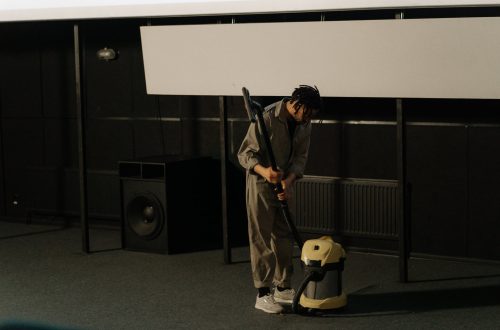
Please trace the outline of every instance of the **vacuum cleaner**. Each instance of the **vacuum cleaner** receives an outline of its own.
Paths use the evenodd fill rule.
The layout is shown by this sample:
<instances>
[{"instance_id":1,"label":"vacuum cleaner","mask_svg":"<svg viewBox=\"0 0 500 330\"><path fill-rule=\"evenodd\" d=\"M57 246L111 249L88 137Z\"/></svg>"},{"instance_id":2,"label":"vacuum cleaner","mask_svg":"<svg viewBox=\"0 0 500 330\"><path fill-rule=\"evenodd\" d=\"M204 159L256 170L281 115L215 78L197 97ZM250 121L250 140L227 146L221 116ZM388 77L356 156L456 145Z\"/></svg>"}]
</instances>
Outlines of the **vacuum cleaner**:
<instances>
[{"instance_id":1,"label":"vacuum cleaner","mask_svg":"<svg viewBox=\"0 0 500 330\"><path fill-rule=\"evenodd\" d=\"M287 201L284 200L280 202L282 212L285 220L298 246L301 250L301 264L306 275L295 294L292 305L292 309L294 313L299 313L304 309L313 310L337 310L346 306L347 302L347 297L342 288L342 272L344 268L345 252L341 245L337 243L329 236L324 236L317 239L313 239L303 242L291 218ZM253 123L257 122L267 150L271 166L274 171L278 171L268 132L263 117L263 108L259 103L251 99L249 92L244 86L242 89L245 107L250 121ZM274 185L274 191L278 194L283 192L283 188L280 182Z\"/></svg>"},{"instance_id":2,"label":"vacuum cleaner","mask_svg":"<svg viewBox=\"0 0 500 330\"><path fill-rule=\"evenodd\" d=\"M318 239L313 239L306 241L302 249L301 256L301 261L306 275L295 294L292 305L292 309L295 313L299 313L299 304L304 308L315 310L337 310L346 306L347 302L347 296L342 290L342 272L344 268L345 254L344 249L329 236L324 236Z\"/></svg>"}]
</instances>

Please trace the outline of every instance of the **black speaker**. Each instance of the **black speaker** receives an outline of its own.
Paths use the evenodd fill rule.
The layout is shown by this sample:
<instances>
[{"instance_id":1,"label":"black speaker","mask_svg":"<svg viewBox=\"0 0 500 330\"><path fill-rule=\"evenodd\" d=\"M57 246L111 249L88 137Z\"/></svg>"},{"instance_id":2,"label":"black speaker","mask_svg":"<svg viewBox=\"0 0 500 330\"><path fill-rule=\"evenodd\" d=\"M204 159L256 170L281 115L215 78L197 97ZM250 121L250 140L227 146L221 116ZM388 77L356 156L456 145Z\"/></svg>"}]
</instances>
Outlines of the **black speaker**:
<instances>
[{"instance_id":1,"label":"black speaker","mask_svg":"<svg viewBox=\"0 0 500 330\"><path fill-rule=\"evenodd\" d=\"M219 162L208 157L188 158L177 156L169 156L119 162L119 167L122 215L122 244L124 249L139 251L166 253L170 254L175 253L188 252L222 248L221 197L220 172Z\"/></svg>"}]
</instances>

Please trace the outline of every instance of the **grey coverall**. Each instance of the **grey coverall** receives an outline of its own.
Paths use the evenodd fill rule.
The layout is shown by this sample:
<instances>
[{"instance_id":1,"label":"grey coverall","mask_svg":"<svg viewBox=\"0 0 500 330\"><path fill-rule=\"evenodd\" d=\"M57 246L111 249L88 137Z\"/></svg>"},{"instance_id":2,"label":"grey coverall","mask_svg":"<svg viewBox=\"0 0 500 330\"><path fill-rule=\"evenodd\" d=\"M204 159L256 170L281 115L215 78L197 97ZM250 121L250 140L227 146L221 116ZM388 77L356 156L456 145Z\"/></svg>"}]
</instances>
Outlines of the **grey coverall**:
<instances>
[{"instance_id":1,"label":"grey coverall","mask_svg":"<svg viewBox=\"0 0 500 330\"><path fill-rule=\"evenodd\" d=\"M256 288L269 287L273 284L282 287L290 287L291 283L293 243L291 234L282 214L280 203L268 182L252 170L258 163L266 168L270 166L265 145L261 137L257 123L251 123L246 135L238 152L239 163L246 169L246 200L251 261L254 284ZM285 105L286 98L265 108L263 115L278 168L284 173L284 179L291 172L295 173L298 178L302 177L308 154L311 130L311 123L296 126L292 142L288 127L287 119L288 115ZM288 200L289 206L292 201Z\"/></svg>"}]
</instances>

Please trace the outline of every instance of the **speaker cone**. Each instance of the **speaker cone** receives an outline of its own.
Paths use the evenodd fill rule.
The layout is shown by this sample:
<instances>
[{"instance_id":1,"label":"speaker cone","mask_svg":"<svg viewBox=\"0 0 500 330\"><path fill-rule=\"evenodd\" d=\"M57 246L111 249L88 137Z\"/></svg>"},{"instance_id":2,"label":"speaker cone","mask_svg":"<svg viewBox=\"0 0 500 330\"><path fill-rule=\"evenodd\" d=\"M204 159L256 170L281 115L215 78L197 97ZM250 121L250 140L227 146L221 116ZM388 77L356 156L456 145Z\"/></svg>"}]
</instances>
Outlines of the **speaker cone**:
<instances>
[{"instance_id":1,"label":"speaker cone","mask_svg":"<svg viewBox=\"0 0 500 330\"><path fill-rule=\"evenodd\" d=\"M127 209L127 219L129 227L133 230L134 233L144 239L154 239L161 231L164 225L164 218L163 209L160 203L154 195L142 195L136 197L129 202Z\"/></svg>"}]
</instances>

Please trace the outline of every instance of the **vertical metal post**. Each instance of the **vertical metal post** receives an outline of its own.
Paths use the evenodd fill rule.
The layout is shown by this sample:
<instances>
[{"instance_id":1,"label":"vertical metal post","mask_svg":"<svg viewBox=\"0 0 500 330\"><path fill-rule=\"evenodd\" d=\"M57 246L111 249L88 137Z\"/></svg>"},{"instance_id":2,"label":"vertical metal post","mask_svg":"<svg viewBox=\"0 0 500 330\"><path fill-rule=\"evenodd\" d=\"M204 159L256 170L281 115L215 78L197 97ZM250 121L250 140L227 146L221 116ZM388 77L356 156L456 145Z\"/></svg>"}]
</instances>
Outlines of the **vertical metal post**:
<instances>
[{"instance_id":1,"label":"vertical metal post","mask_svg":"<svg viewBox=\"0 0 500 330\"><path fill-rule=\"evenodd\" d=\"M6 180L5 171L5 165L3 139L3 131L2 108L2 91L0 87L0 177L0 191L2 196L0 202L0 216L6 216L7 212L6 213L7 207L7 200L5 184L5 178Z\"/></svg>"},{"instance_id":2,"label":"vertical metal post","mask_svg":"<svg viewBox=\"0 0 500 330\"><path fill-rule=\"evenodd\" d=\"M398 171L399 209L398 215L399 219L399 264L400 282L408 282L408 262L410 241L409 232L409 220L407 199L409 196L407 188L406 167L406 122L403 109L402 99L396 99L397 115L397 155L398 159L397 164ZM404 11L395 14L395 19L404 19Z\"/></svg>"},{"instance_id":3,"label":"vertical metal post","mask_svg":"<svg viewBox=\"0 0 500 330\"><path fill-rule=\"evenodd\" d=\"M228 202L227 198L228 192L228 184L227 174L228 162L227 157L228 153L227 140L227 98L224 96L219 96L220 133L220 155L221 177L221 199L223 231L223 243L224 263L229 265L232 261L232 256L230 236L230 228L228 218ZM231 19L231 24L235 24L236 20L233 16ZM217 24L222 24L221 20L219 20Z\"/></svg>"},{"instance_id":4,"label":"vertical metal post","mask_svg":"<svg viewBox=\"0 0 500 330\"><path fill-rule=\"evenodd\" d=\"M471 241L469 233L471 232L471 198L470 194L471 190L471 142L470 138L471 130L470 132L471 126L468 122L465 126L466 143L465 160L466 176L465 174L466 179L465 192L464 191L466 204L465 203L466 210L465 215L466 217L465 228L464 242L463 246L465 247L466 251L470 251L470 243Z\"/></svg>"},{"instance_id":5,"label":"vertical metal post","mask_svg":"<svg viewBox=\"0 0 500 330\"><path fill-rule=\"evenodd\" d=\"M229 264L232 262L230 238L229 231L228 212L227 189L228 191L227 180L227 167L228 163L227 156L228 152L227 141L227 116L226 105L227 101L225 96L219 96L220 131L220 155L221 177L221 197L222 201L221 205L222 209L223 235L224 261L225 264Z\"/></svg>"},{"instance_id":6,"label":"vertical metal post","mask_svg":"<svg viewBox=\"0 0 500 330\"><path fill-rule=\"evenodd\" d=\"M83 98L82 75L83 77L80 56L80 33L78 24L74 24L74 44L75 66L75 84L78 133L78 144L79 166L80 199L80 216L82 236L82 251L85 253L89 253L89 237L88 214L87 191L87 186L85 144L85 120L83 112L83 106L84 102Z\"/></svg>"},{"instance_id":7,"label":"vertical metal post","mask_svg":"<svg viewBox=\"0 0 500 330\"><path fill-rule=\"evenodd\" d=\"M399 264L400 282L408 282L408 267L409 245L409 228L407 208L407 197L406 158L406 121L403 109L402 99L396 99L397 115L397 149L398 187L398 194L399 208L398 212L399 224Z\"/></svg>"}]
</instances>

